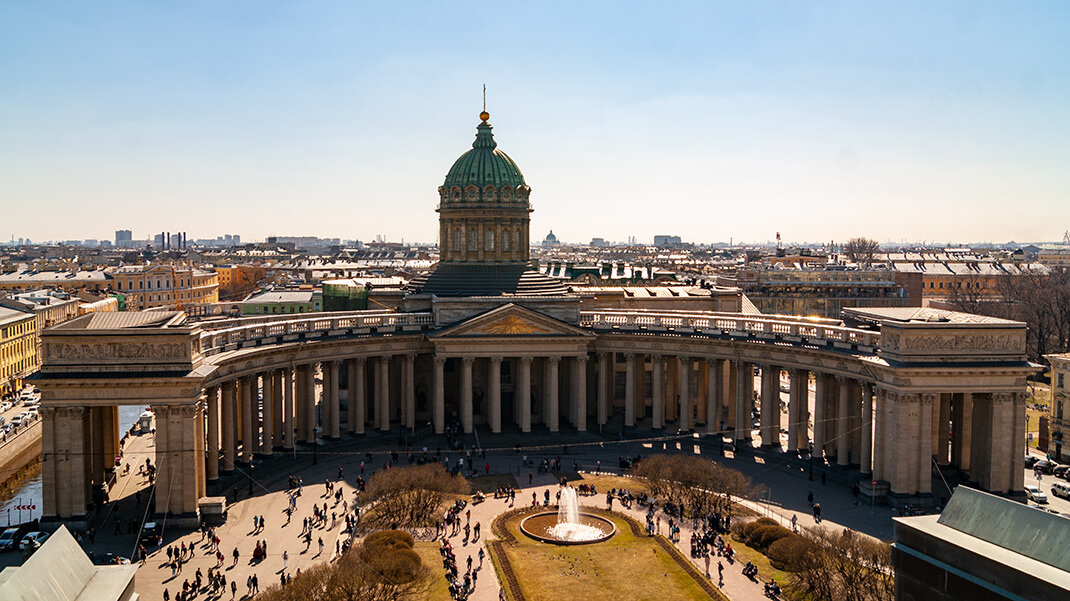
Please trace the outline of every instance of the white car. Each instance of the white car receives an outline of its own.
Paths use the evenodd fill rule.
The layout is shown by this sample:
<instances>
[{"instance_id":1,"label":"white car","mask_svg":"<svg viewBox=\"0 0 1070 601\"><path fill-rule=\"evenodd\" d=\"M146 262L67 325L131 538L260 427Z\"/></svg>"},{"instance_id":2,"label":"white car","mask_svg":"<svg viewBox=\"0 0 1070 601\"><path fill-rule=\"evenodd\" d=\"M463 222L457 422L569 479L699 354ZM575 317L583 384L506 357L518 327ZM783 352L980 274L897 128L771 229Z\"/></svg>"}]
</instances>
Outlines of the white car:
<instances>
[{"instance_id":1,"label":"white car","mask_svg":"<svg viewBox=\"0 0 1070 601\"><path fill-rule=\"evenodd\" d=\"M5 401L2 403L0 403L0 412L2 412L6 411L12 407L12 403L9 401Z\"/></svg>"},{"instance_id":2,"label":"white car","mask_svg":"<svg viewBox=\"0 0 1070 601\"><path fill-rule=\"evenodd\" d=\"M50 535L46 532L31 532L26 534L21 540L19 544L19 549L25 550L32 542L43 543Z\"/></svg>"},{"instance_id":3,"label":"white car","mask_svg":"<svg viewBox=\"0 0 1070 601\"><path fill-rule=\"evenodd\" d=\"M1027 498L1039 504L1044 504L1048 503L1048 497L1038 486L1031 484L1025 484L1024 488Z\"/></svg>"}]
</instances>

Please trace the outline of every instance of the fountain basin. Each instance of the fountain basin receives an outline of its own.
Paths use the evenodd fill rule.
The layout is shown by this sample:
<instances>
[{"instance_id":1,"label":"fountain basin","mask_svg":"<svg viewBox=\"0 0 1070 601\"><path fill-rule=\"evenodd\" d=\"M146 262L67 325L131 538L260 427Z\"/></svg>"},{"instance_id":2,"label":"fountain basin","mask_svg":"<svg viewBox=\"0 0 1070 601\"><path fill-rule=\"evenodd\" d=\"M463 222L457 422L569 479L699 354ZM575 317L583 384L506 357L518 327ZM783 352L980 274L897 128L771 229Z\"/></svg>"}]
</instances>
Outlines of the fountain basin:
<instances>
[{"instance_id":1,"label":"fountain basin","mask_svg":"<svg viewBox=\"0 0 1070 601\"><path fill-rule=\"evenodd\" d=\"M575 545L601 542L613 536L616 532L616 528L612 521L593 514L580 513L575 520L568 523L559 523L557 512L543 512L529 516L521 521L520 526L521 531L526 535L541 542L563 545Z\"/></svg>"}]
</instances>

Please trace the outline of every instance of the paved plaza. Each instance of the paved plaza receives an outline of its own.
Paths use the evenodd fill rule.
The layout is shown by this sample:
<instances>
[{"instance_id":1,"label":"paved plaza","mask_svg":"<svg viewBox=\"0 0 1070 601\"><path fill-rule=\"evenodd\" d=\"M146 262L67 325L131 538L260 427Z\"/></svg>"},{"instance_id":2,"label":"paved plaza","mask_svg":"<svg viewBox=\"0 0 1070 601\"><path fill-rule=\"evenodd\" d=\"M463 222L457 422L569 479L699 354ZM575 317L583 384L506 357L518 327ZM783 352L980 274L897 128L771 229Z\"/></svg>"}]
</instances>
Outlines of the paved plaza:
<instances>
[{"instance_id":1,"label":"paved plaza","mask_svg":"<svg viewBox=\"0 0 1070 601\"><path fill-rule=\"evenodd\" d=\"M293 575L318 563L330 561L345 538L342 505L326 494L325 481L337 479L341 467L343 476L336 486L352 513L362 461L366 479L390 461L389 450L399 449L397 434L381 433L319 444L314 465L308 447L256 462L251 473L242 467L221 481L230 502L228 521L216 530L225 559L221 568L228 584L223 599L230 599L230 581L237 582L237 598L248 596L247 580L255 573L261 590L279 582L282 574ZM517 485L516 504L529 504L533 491L541 501L544 489L556 493L557 477L521 465L524 454L536 463L543 458L561 457L563 469L615 473L619 457L669 452L695 454L716 459L747 474L767 491L762 500L745 502L749 507L789 525L794 514L802 527L814 524L805 498L812 489L826 519L822 525L833 528L848 527L881 538L890 538L892 512L888 507L856 505L849 489L831 482L809 481L806 473L753 453L722 456L714 438L621 441L595 434L493 435L480 430L480 442L488 449L486 459L477 461L481 473L486 462L492 474L512 473ZM128 442L123 462L132 466L128 474L122 468L110 506L97 518L95 541L86 544L93 552L135 556L137 528L146 517L148 479L138 468L155 452L151 436L137 437ZM164 522L164 545L151 551L137 577L136 590L146 600L162 599L166 589L172 599L185 580L193 580L198 569L204 574L218 563L209 541L197 531ZM482 539L465 543L462 534L451 538L460 566L470 554L475 564L494 517L511 506L490 496L483 504L471 505L472 521L481 523ZM739 565L725 563L723 592L732 599L763 599L761 586L742 576ZM497 600L499 584L487 556L472 600ZM312 543L307 545L300 536L304 519L313 517L313 504L324 507L337 518L313 528ZM194 550L179 572L172 575L165 549L183 545ZM294 513L287 520L288 484L291 474L304 480ZM425 445L430 452L446 447L444 437L429 435L410 448L420 453ZM690 520L684 520L679 546L684 556L689 556ZM581 498L581 504L604 507L604 490L597 495ZM263 561L252 560L256 542L266 543L267 553ZM264 529L254 529L253 516L264 517ZM643 513L634 509L622 511L642 522ZM444 577L441 564L430 565L436 578ZM477 444L475 436L465 436L465 447ZM461 455L455 451L448 455L452 466ZM716 558L710 566L716 581ZM235 565L232 554L237 548L239 559ZM704 572L704 563L696 559L695 564ZM651 439L665 434L649 431ZM403 452L398 465L406 465Z\"/></svg>"}]
</instances>

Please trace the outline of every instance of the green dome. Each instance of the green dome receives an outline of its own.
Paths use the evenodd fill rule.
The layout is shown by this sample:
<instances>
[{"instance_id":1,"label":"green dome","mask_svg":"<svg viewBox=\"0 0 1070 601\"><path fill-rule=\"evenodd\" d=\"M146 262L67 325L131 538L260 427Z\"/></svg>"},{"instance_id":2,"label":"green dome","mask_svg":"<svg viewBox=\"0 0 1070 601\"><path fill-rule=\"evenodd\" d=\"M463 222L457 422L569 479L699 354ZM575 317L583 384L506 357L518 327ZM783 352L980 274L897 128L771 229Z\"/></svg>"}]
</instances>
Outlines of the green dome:
<instances>
[{"instance_id":1,"label":"green dome","mask_svg":"<svg viewBox=\"0 0 1070 601\"><path fill-rule=\"evenodd\" d=\"M477 128L477 134L472 149L461 156L453 165L446 176L443 186L447 188L458 187L463 188L469 185L474 185L481 188L488 185L497 187L525 185L524 177L516 163L507 155L498 149L492 133L492 126L484 120Z\"/></svg>"}]
</instances>

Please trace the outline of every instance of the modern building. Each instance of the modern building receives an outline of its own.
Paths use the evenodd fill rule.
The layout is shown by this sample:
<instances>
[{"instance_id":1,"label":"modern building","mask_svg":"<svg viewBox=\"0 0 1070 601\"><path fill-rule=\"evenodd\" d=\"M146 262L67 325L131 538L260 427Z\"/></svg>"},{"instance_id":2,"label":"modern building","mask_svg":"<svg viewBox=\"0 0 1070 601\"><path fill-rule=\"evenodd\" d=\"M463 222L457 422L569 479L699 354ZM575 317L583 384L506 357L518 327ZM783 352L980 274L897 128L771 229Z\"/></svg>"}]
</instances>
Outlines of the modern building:
<instances>
[{"instance_id":1,"label":"modern building","mask_svg":"<svg viewBox=\"0 0 1070 601\"><path fill-rule=\"evenodd\" d=\"M662 248L670 248L678 246L682 244L682 240L680 236L672 235L655 235L653 241L654 246Z\"/></svg>"},{"instance_id":2,"label":"modern building","mask_svg":"<svg viewBox=\"0 0 1070 601\"><path fill-rule=\"evenodd\" d=\"M23 379L35 371L38 365L38 347L36 331L36 317L32 310L25 308L12 308L0 305L0 394L9 395L22 388Z\"/></svg>"},{"instance_id":3,"label":"modern building","mask_svg":"<svg viewBox=\"0 0 1070 601\"><path fill-rule=\"evenodd\" d=\"M281 289L277 290L267 290L253 294L241 302L242 315L250 315L310 313L323 311L323 293L319 290L306 289L290 290Z\"/></svg>"},{"instance_id":4,"label":"modern building","mask_svg":"<svg viewBox=\"0 0 1070 601\"><path fill-rule=\"evenodd\" d=\"M960 485L940 515L894 518L893 557L896 601L1043 601L1070 599L1070 518Z\"/></svg>"},{"instance_id":5,"label":"modern building","mask_svg":"<svg viewBox=\"0 0 1070 601\"><path fill-rule=\"evenodd\" d=\"M909 290L897 281L897 274L891 270L847 269L826 266L818 269L766 269L751 267L739 269L733 278L718 278L720 283L738 286L763 314L798 315L837 318L843 309L851 307L890 307L921 306L921 298L910 298Z\"/></svg>"},{"instance_id":6,"label":"modern building","mask_svg":"<svg viewBox=\"0 0 1070 601\"><path fill-rule=\"evenodd\" d=\"M219 300L218 276L215 272L203 270L183 264L155 264L126 266L110 271L114 291L124 297L126 310L143 310L152 308L165 307L182 309L191 305L215 303Z\"/></svg>"},{"instance_id":7,"label":"modern building","mask_svg":"<svg viewBox=\"0 0 1070 601\"><path fill-rule=\"evenodd\" d=\"M812 458L815 467L861 483L861 493L879 503L933 505L933 463L953 466L984 490L1017 497L1023 492L1026 378L1038 368L1025 359L1025 323L930 309L845 308L856 327L837 320L753 312L737 290L682 286L608 287L569 286L532 268L529 248L530 190L515 162L497 148L486 113L482 113L473 148L456 160L438 191L441 261L398 293L396 308L193 322L181 310L89 314L50 328L44 335L45 363L33 381L42 388L44 518L79 520L85 516L92 489L107 481L117 439L115 405L151 406L156 416L157 481L174 483L157 489L157 510L194 521L198 501L220 475L263 456L339 438L429 425L438 434L449 424L491 446L530 432L606 432L605 440L662 433L732 438L738 453L755 448Z\"/></svg>"},{"instance_id":8,"label":"modern building","mask_svg":"<svg viewBox=\"0 0 1070 601\"><path fill-rule=\"evenodd\" d=\"M115 230L115 247L127 247L132 246L132 230Z\"/></svg>"}]
</instances>

